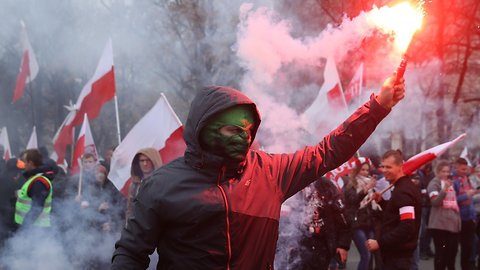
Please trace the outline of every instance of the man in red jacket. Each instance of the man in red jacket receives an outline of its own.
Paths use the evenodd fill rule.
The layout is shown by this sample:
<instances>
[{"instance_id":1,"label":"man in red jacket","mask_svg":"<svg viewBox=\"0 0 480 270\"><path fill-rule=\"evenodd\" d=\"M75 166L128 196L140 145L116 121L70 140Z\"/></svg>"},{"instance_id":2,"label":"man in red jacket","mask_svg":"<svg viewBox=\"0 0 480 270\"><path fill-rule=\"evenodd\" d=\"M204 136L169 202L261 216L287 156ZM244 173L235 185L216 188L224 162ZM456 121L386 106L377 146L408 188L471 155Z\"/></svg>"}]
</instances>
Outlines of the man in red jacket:
<instances>
[{"instance_id":1,"label":"man in red jacket","mask_svg":"<svg viewBox=\"0 0 480 270\"><path fill-rule=\"evenodd\" d=\"M187 147L184 157L175 160L157 170L142 183L134 205L133 216L128 219L113 256L112 269L146 269L149 264L149 256L156 248L159 255L158 269L272 269L276 249L281 203L326 173L347 161L367 139L379 123L404 96L405 90L404 82L394 85L395 76L391 76L384 84L378 96L374 96L341 125L316 145L308 146L289 154L272 154L250 148L260 124L260 116L254 103L238 90L221 86L212 86L199 91L192 103L184 131L184 136Z\"/></svg>"}]
</instances>

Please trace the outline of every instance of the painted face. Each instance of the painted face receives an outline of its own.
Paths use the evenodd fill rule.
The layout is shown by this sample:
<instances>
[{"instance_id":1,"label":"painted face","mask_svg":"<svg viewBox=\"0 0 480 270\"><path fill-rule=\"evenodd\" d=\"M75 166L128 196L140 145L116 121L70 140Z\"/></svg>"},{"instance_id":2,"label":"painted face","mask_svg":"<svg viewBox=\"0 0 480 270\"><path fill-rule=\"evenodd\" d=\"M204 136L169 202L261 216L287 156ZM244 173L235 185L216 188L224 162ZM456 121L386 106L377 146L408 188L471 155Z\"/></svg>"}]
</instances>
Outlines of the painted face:
<instances>
[{"instance_id":1,"label":"painted face","mask_svg":"<svg viewBox=\"0 0 480 270\"><path fill-rule=\"evenodd\" d=\"M142 172L144 176L146 176L152 173L154 168L152 161L145 155L141 154L139 154L138 162L139 162L140 169Z\"/></svg>"},{"instance_id":2,"label":"painted face","mask_svg":"<svg viewBox=\"0 0 480 270\"><path fill-rule=\"evenodd\" d=\"M230 160L239 161L244 160L249 149L252 139L252 131L254 127L255 116L249 107L245 106L235 106L224 111L212 117L204 128L200 131L200 140L203 148L212 153Z\"/></svg>"},{"instance_id":3,"label":"painted face","mask_svg":"<svg viewBox=\"0 0 480 270\"><path fill-rule=\"evenodd\" d=\"M392 155L382 160L383 169L382 171L385 177L385 179L391 183L401 177L403 174L402 164L396 164L395 159Z\"/></svg>"}]
</instances>

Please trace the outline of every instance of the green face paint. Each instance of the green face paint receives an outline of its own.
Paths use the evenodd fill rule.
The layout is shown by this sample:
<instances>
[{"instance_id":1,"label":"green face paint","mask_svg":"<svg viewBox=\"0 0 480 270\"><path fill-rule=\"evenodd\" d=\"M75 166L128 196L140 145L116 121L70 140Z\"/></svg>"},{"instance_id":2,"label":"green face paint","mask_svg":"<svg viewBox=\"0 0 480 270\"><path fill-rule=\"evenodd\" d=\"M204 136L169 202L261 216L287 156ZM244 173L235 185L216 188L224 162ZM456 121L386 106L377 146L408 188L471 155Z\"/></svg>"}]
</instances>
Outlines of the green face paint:
<instances>
[{"instance_id":1,"label":"green face paint","mask_svg":"<svg viewBox=\"0 0 480 270\"><path fill-rule=\"evenodd\" d=\"M200 139L203 147L208 151L222 157L236 161L240 161L244 160L250 146L252 138L251 133L254 126L255 119L254 114L249 106L235 106L217 114L210 118L208 124L200 131Z\"/></svg>"}]
</instances>

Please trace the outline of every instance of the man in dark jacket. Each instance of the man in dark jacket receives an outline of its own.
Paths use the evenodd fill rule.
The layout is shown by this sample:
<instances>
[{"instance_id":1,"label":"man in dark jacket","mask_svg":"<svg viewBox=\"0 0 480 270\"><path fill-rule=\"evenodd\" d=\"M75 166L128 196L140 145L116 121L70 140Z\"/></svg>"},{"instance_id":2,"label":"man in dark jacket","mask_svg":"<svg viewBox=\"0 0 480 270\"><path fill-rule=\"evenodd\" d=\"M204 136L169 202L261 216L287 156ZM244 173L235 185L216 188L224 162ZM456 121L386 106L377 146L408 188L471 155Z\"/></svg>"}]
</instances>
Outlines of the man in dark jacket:
<instances>
[{"instance_id":1,"label":"man in dark jacket","mask_svg":"<svg viewBox=\"0 0 480 270\"><path fill-rule=\"evenodd\" d=\"M17 158L10 158L6 164L6 168L0 176L0 250L3 245L4 241L15 231L16 227L14 220L15 206L16 197L15 193L18 188L17 179L21 177L22 169L18 168L17 163Z\"/></svg>"},{"instance_id":2,"label":"man in dark jacket","mask_svg":"<svg viewBox=\"0 0 480 270\"><path fill-rule=\"evenodd\" d=\"M312 269L328 269L331 260L335 257L338 263L345 263L350 245L352 234L351 226L347 221L344 214L345 206L340 192L333 182L323 177L314 183L314 190L309 198L309 205L311 206L312 214L311 221L301 240L302 249L300 251L301 260L299 269L307 270Z\"/></svg>"},{"instance_id":3,"label":"man in dark jacket","mask_svg":"<svg viewBox=\"0 0 480 270\"><path fill-rule=\"evenodd\" d=\"M341 125L315 146L305 147L292 154L272 154L250 149L260 123L260 118L255 104L240 91L226 87L212 86L201 90L192 102L184 133L187 149L184 156L175 160L155 171L153 175L143 181L134 204L133 216L129 218L113 255L112 269L146 269L150 263L148 257L156 248L160 258L156 269L272 269L273 265L278 231L281 203L327 172L347 161L365 141L394 105L404 97L404 82L395 85L393 76L385 82L378 96L374 96Z\"/></svg>"},{"instance_id":4,"label":"man in dark jacket","mask_svg":"<svg viewBox=\"0 0 480 270\"><path fill-rule=\"evenodd\" d=\"M389 182L394 184L394 188L392 192L391 198L383 207L383 212L381 233L377 240L367 239L367 248L372 252L380 249L383 259L383 270L390 270L394 269L403 270L409 270L411 266L413 258L413 254L417 246L418 239L421 220L421 195L419 189L403 171L403 156L398 150L390 150L385 153L382 160L383 170L385 177Z\"/></svg>"}]
</instances>

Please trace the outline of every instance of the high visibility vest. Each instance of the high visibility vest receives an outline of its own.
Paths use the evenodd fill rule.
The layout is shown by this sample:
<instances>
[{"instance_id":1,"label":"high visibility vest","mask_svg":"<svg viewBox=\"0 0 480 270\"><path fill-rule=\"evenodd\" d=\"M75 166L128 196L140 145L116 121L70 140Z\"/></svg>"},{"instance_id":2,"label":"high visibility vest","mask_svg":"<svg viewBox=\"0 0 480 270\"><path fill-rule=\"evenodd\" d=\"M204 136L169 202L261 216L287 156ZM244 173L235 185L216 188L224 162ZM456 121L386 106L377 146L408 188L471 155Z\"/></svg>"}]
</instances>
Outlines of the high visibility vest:
<instances>
[{"instance_id":1,"label":"high visibility vest","mask_svg":"<svg viewBox=\"0 0 480 270\"><path fill-rule=\"evenodd\" d=\"M52 193L52 188L51 181L46 177L41 174L37 174L29 178L18 192L18 197L16 202L15 217L15 222L18 224L23 224L25 216L30 210L32 206L32 199L28 195L28 191L29 187L34 179L41 178L48 182L50 186L49 193L45 201L42 212L36 220L33 225L40 227L47 227L51 226L51 222L50 215L51 211Z\"/></svg>"}]
</instances>

